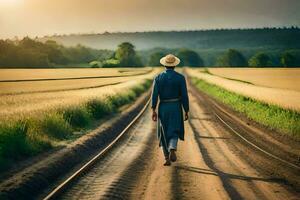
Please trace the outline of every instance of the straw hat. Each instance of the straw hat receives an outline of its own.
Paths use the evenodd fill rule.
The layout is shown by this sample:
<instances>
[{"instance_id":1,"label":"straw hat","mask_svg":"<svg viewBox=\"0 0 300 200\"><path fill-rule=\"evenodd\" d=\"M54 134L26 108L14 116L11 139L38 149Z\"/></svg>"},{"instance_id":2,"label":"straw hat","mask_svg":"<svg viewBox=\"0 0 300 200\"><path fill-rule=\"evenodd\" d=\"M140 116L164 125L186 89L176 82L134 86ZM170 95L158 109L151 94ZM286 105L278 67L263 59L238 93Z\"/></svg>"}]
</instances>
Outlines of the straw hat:
<instances>
[{"instance_id":1,"label":"straw hat","mask_svg":"<svg viewBox=\"0 0 300 200\"><path fill-rule=\"evenodd\" d=\"M160 63L164 66L170 67L174 67L178 65L180 63L180 59L175 56L171 54L169 54L164 57L160 59Z\"/></svg>"}]
</instances>

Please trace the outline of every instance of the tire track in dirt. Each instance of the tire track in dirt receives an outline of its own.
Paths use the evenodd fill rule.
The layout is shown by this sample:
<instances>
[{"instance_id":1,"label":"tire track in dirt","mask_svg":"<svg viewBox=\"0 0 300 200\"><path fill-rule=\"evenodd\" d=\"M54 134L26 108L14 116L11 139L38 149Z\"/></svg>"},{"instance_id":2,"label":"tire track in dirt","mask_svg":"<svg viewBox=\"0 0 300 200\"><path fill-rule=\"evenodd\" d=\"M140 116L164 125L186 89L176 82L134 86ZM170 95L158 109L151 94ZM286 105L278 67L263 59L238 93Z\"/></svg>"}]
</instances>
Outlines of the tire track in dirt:
<instances>
[{"instance_id":1,"label":"tire track in dirt","mask_svg":"<svg viewBox=\"0 0 300 200\"><path fill-rule=\"evenodd\" d=\"M175 171L173 175L174 186L173 190L176 194L175 199L230 199L229 196L224 188L220 179L215 171L210 168L205 159L201 154L202 153L195 139L196 136L192 128L189 123L186 123L186 136L184 142L179 143L178 150L178 162L174 163Z\"/></svg>"},{"instance_id":2,"label":"tire track in dirt","mask_svg":"<svg viewBox=\"0 0 300 200\"><path fill-rule=\"evenodd\" d=\"M288 136L266 128L257 123L250 120L245 116L240 113L233 111L227 106L215 100L202 92L198 92L195 87L191 86L191 91L195 96L200 107L206 112L215 115L216 122L215 126L227 131L222 132L233 138L235 142L231 142L228 146L233 153L236 154L244 160L255 169L268 176L280 179L293 188L290 189L300 192L299 187L299 179L300 171L294 166L299 164L299 141ZM283 162L278 159L286 160ZM285 161L290 162L286 165ZM220 121L224 120L226 124ZM255 148L256 145L259 148ZM278 157L279 159L273 158Z\"/></svg>"},{"instance_id":3,"label":"tire track in dirt","mask_svg":"<svg viewBox=\"0 0 300 200\"><path fill-rule=\"evenodd\" d=\"M166 199L259 199L263 200L267 199L298 199L299 194L288 189L284 182L276 177L263 174L254 167L250 165L243 156L254 157L251 153L256 152L246 151L250 154L243 155L234 151L233 148L248 148L241 146L235 146L238 142L231 132L223 127L210 111L206 109L205 102L199 102L195 96L191 93L190 97L191 107L191 112L189 121L185 122L186 132L185 141L178 144L178 160L169 167L163 166L164 158L155 136L154 124L150 118L150 109L149 109L120 144L116 147L88 173L78 180L64 195L61 199Z\"/></svg>"},{"instance_id":4,"label":"tire track in dirt","mask_svg":"<svg viewBox=\"0 0 300 200\"><path fill-rule=\"evenodd\" d=\"M164 161L161 150L155 146L153 158L147 164L146 170L137 182L130 199L263 199L297 199L298 194L290 191L281 179L259 173L257 170L247 163L241 155L234 152L228 146L237 142L231 133L222 127L212 114L203 109L203 105L199 105L195 97L190 94L191 104L191 114L189 122L185 122L186 132L186 137L184 142L179 142L177 151L178 161L174 163L169 167L163 167L163 161Z\"/></svg>"},{"instance_id":5,"label":"tire track in dirt","mask_svg":"<svg viewBox=\"0 0 300 200\"><path fill-rule=\"evenodd\" d=\"M130 130L126 135L107 155L88 172L71 185L64 194L57 199L114 199L112 198L125 199L129 196L130 192L135 186L134 184L137 177L144 171L143 164L148 152L149 146L149 142L153 140L153 124L148 122L149 108L146 112ZM142 165L138 165L139 161Z\"/></svg>"},{"instance_id":6,"label":"tire track in dirt","mask_svg":"<svg viewBox=\"0 0 300 200\"><path fill-rule=\"evenodd\" d=\"M236 142L232 134L220 126L215 118L211 116L211 120L202 120L213 114L205 112L202 108L206 105L197 105L195 97L191 94L192 107L191 125L195 135L195 139L197 142L204 160L209 167L218 174L222 181L224 187L231 199L290 199L295 198L295 194L289 192L286 188L283 181L275 177L262 175L251 166L238 154L231 151L228 146ZM251 154L245 156L252 156ZM193 118L197 118L194 121Z\"/></svg>"}]
</instances>

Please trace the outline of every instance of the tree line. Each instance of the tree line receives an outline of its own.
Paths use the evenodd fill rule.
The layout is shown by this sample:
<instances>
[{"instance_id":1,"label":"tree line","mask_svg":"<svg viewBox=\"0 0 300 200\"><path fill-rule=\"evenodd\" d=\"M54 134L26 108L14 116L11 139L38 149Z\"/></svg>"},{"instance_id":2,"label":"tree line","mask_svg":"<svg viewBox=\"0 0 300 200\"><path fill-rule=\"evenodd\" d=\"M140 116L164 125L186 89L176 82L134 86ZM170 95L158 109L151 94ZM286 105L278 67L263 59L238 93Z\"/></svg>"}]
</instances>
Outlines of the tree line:
<instances>
[{"instance_id":1,"label":"tree line","mask_svg":"<svg viewBox=\"0 0 300 200\"><path fill-rule=\"evenodd\" d=\"M211 66L234 67L244 67L248 66L253 67L269 67L278 66L278 64L275 65L274 59L266 52L256 50L256 52L248 59L241 51L234 49L230 49L220 54L213 57L213 64L209 63L206 63L205 59L195 50L183 48L179 49L155 49L149 54L145 53L145 51L136 51L134 45L128 42L124 42L118 45L117 49L115 51L107 50L98 50L79 45L72 47L66 47L52 40L48 40L43 42L26 37L21 40L0 40L0 67L21 67L30 68L45 67L43 68L56 67L59 65L63 66L67 64L75 64L84 63L88 66L93 67L141 67L146 65L151 66L160 66L159 60L168 53L172 53L178 56L181 60L180 66L190 66L194 67ZM286 67L293 67L300 66L300 50L298 49L282 50L277 56L281 66Z\"/></svg>"},{"instance_id":2,"label":"tree line","mask_svg":"<svg viewBox=\"0 0 300 200\"><path fill-rule=\"evenodd\" d=\"M72 63L72 64L87 63L94 60L104 60L112 54L112 51L106 50L97 50L86 47L81 45L77 45L73 47L66 47L57 43L57 42L48 39L45 43L26 37L21 40L0 40L0 67L17 67L34 68L45 68L54 67L58 65L64 65Z\"/></svg>"},{"instance_id":3,"label":"tree line","mask_svg":"<svg viewBox=\"0 0 300 200\"><path fill-rule=\"evenodd\" d=\"M231 67L292 67L300 67L300 49L283 50L279 55L277 55L280 62L279 66L275 64L272 58L269 54L262 51L258 51L248 59L243 55L243 53L235 49L230 49L224 52L219 56L215 57L215 61L213 65L207 65L202 57L195 51L187 49L182 49L178 50L172 50L181 60L180 66L185 66L197 67L208 66ZM154 53L153 52L150 56L148 63L149 66L160 66L159 59L165 54L162 50Z\"/></svg>"},{"instance_id":4,"label":"tree line","mask_svg":"<svg viewBox=\"0 0 300 200\"><path fill-rule=\"evenodd\" d=\"M203 30L170 31L131 32L122 32L95 34L83 34L61 35L57 35L40 38L38 40L45 41L49 39L56 40L65 45L75 45L78 43L98 49L114 49L119 44L125 41L129 42L135 45L138 50L147 50L159 47L166 47L172 49L182 48L182 47L195 50L206 49L227 49L231 48L236 49L257 48L264 49L281 49L300 48L300 28L292 26L293 27L286 27L239 29L225 29Z\"/></svg>"},{"instance_id":5,"label":"tree line","mask_svg":"<svg viewBox=\"0 0 300 200\"><path fill-rule=\"evenodd\" d=\"M215 66L234 67L248 67L246 66L253 67L274 67L274 64L272 59L267 53L259 51L247 60L243 54L237 50L233 49L229 49L229 50L219 57L217 59ZM278 54L279 58L281 67L295 67L300 66L300 51L298 50L284 50L279 56Z\"/></svg>"},{"instance_id":6,"label":"tree line","mask_svg":"<svg viewBox=\"0 0 300 200\"><path fill-rule=\"evenodd\" d=\"M140 67L144 66L143 62L142 62L140 57L137 53L134 45L128 42L124 42L120 44L119 44L117 49L109 59L105 60L101 63L99 63L99 67Z\"/></svg>"}]
</instances>

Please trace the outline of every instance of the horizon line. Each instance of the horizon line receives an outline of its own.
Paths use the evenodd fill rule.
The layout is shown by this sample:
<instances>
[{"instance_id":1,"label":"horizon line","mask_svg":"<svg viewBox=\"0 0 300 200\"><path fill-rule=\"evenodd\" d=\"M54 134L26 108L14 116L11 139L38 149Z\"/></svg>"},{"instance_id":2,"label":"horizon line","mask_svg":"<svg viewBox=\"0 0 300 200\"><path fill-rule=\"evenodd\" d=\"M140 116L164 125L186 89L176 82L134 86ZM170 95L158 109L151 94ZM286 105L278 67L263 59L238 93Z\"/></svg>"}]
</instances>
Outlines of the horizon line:
<instances>
[{"instance_id":1,"label":"horizon line","mask_svg":"<svg viewBox=\"0 0 300 200\"><path fill-rule=\"evenodd\" d=\"M17 36L14 36L6 38L0 38L0 40L17 40L22 39L27 37L30 38L35 39L51 37L60 37L71 36L78 35L76 36L93 35L98 35L119 34L124 34L145 33L149 33L170 32L199 32L204 31L202 32L209 31L221 31L242 30L251 30L272 29L279 29L277 30L284 29L300 29L299 25L290 25L288 26L276 26L256 27L243 27L237 28L239 27L233 28L228 27L226 28L218 28L198 29L180 29L160 30L155 30L135 31L116 31L108 32L110 31L97 32L93 31L89 32L67 33L60 34L54 33L50 35L35 36L31 36L27 35L21 37Z\"/></svg>"}]
</instances>

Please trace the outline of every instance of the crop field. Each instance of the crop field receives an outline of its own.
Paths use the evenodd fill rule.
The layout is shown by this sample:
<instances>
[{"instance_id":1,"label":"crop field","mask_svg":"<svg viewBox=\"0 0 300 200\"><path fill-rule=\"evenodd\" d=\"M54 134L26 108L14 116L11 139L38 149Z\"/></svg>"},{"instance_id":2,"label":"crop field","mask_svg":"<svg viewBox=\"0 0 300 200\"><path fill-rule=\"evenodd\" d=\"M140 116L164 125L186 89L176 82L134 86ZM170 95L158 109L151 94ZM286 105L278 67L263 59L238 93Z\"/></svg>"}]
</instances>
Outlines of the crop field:
<instances>
[{"instance_id":1,"label":"crop field","mask_svg":"<svg viewBox=\"0 0 300 200\"><path fill-rule=\"evenodd\" d=\"M55 70L51 69L41 70L39 69L35 70L31 69L27 70L20 69L12 70L5 70L1 71L2 82L0 82L0 120L11 118L21 118L29 114L35 114L50 110L54 110L59 107L68 106L81 103L92 98L100 98L125 91L132 86L140 84L146 79L151 79L158 71L157 69L153 70L150 68L144 68L135 70L136 69L90 69L59 69ZM81 78L86 77L84 79L56 80L23 81L4 82L3 80L47 79L72 78ZM41 73L49 73L49 78L43 74L39 75ZM87 77L96 77L94 76L104 77L102 78L86 78ZM118 76L107 78L102 76ZM81 72L83 76L79 76ZM14 71L17 75L14 76ZM6 74L6 79L3 74Z\"/></svg>"},{"instance_id":2,"label":"crop field","mask_svg":"<svg viewBox=\"0 0 300 200\"><path fill-rule=\"evenodd\" d=\"M300 69L251 69L247 68L239 69L209 68L206 70L192 69L187 69L187 73L191 76L207 81L209 83L214 84L223 88L229 91L234 92L241 95L252 98L265 103L278 106L286 109L293 110L299 112L300 110Z\"/></svg>"},{"instance_id":3,"label":"crop field","mask_svg":"<svg viewBox=\"0 0 300 200\"><path fill-rule=\"evenodd\" d=\"M1 81L6 80L18 80L39 79L55 79L70 78L91 77L116 76L137 75L142 74L148 72L152 68L146 67L144 68L96 68L74 69L1 69L0 78Z\"/></svg>"},{"instance_id":4,"label":"crop field","mask_svg":"<svg viewBox=\"0 0 300 200\"><path fill-rule=\"evenodd\" d=\"M153 77L162 69L143 68L133 69L120 68L118 69L74 69L41 70L37 69L23 70L5 70L1 71L0 90L0 171L12 165L15 160L32 156L37 154L57 145L64 145L66 141L71 140L87 132L91 127L95 123L99 125L99 120L102 120L109 116L121 111L121 107L132 102L150 87ZM45 75L49 72L49 76Z\"/></svg>"},{"instance_id":5,"label":"crop field","mask_svg":"<svg viewBox=\"0 0 300 200\"><path fill-rule=\"evenodd\" d=\"M35 92L39 92L60 91L65 90L84 89L100 87L104 85L118 83L130 80L134 76L145 75L153 70L150 68L142 68L135 71L132 69L33 69L1 69L0 78L0 95L7 94L31 93Z\"/></svg>"},{"instance_id":6,"label":"crop field","mask_svg":"<svg viewBox=\"0 0 300 200\"><path fill-rule=\"evenodd\" d=\"M231 79L234 79L246 81L256 85L267 87L285 89L300 91L300 68L271 68L273 69L267 68L238 68L209 68L209 72L214 75L215 75Z\"/></svg>"}]
</instances>

